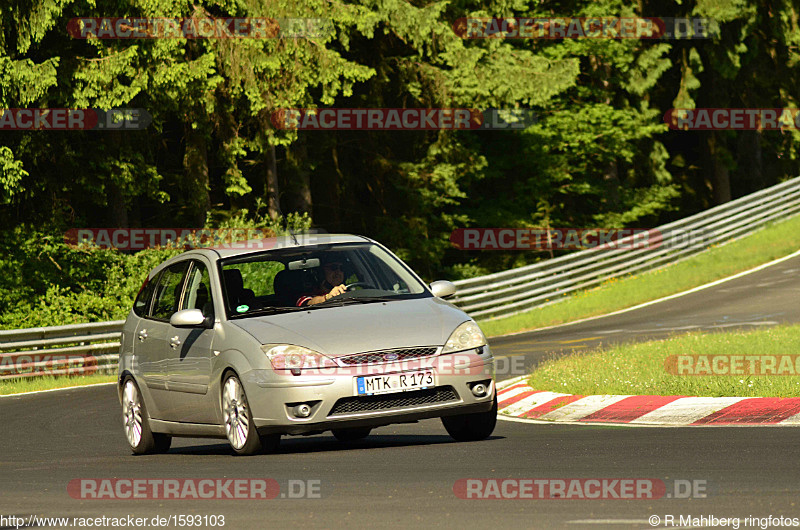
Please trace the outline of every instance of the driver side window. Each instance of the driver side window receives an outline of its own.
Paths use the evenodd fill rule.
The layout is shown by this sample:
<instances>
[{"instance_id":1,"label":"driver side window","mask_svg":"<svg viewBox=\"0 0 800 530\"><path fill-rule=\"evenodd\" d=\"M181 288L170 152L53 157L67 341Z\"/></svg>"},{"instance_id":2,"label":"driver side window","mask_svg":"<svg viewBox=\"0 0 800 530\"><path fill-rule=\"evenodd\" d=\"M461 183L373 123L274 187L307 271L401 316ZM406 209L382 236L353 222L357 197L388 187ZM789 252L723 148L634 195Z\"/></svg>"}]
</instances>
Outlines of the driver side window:
<instances>
[{"instance_id":1,"label":"driver side window","mask_svg":"<svg viewBox=\"0 0 800 530\"><path fill-rule=\"evenodd\" d=\"M162 271L156 291L155 298L152 306L151 315L152 318L163 320L169 320L172 315L178 311L183 284L184 279L188 263L183 261L173 265Z\"/></svg>"},{"instance_id":2,"label":"driver side window","mask_svg":"<svg viewBox=\"0 0 800 530\"><path fill-rule=\"evenodd\" d=\"M214 318L214 307L211 292L211 285L209 273L207 267L201 262L197 261L193 261L189 276L187 289L181 309L200 309L205 317L209 317Z\"/></svg>"}]
</instances>

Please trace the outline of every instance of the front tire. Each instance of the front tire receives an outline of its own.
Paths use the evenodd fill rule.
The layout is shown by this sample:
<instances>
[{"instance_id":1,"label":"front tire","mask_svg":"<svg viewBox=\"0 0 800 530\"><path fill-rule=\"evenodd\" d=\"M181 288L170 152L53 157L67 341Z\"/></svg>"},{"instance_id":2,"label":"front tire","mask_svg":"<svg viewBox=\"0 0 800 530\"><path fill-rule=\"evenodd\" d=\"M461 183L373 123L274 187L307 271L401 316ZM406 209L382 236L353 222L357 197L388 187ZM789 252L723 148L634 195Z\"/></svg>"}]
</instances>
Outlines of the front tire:
<instances>
[{"instance_id":1,"label":"front tire","mask_svg":"<svg viewBox=\"0 0 800 530\"><path fill-rule=\"evenodd\" d=\"M497 398L495 396L491 410L486 412L442 417L442 422L449 435L457 441L474 441L486 439L491 435L496 425L497 409Z\"/></svg>"},{"instance_id":2,"label":"front tire","mask_svg":"<svg viewBox=\"0 0 800 530\"><path fill-rule=\"evenodd\" d=\"M252 414L242 385L237 376L231 373L225 378L222 389L222 406L224 425L227 438L235 454L244 456L257 454L261 452L272 452L277 449L281 436L274 434L260 437L252 420Z\"/></svg>"},{"instance_id":3,"label":"front tire","mask_svg":"<svg viewBox=\"0 0 800 530\"><path fill-rule=\"evenodd\" d=\"M122 401L123 415L123 424L128 444L134 454L162 453L168 451L172 440L171 436L160 433L153 433L149 424L149 417L140 391L132 377L128 376L123 383Z\"/></svg>"}]
</instances>

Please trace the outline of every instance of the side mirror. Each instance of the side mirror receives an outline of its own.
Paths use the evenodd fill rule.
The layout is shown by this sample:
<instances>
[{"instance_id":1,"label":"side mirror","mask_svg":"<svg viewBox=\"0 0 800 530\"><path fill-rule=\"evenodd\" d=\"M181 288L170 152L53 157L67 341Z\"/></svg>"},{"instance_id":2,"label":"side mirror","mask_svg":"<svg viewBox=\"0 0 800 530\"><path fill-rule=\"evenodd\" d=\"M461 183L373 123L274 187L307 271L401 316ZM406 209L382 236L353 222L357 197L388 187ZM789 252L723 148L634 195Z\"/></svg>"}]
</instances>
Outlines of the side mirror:
<instances>
[{"instance_id":1,"label":"side mirror","mask_svg":"<svg viewBox=\"0 0 800 530\"><path fill-rule=\"evenodd\" d=\"M431 283L430 288L434 296L442 298L447 298L455 294L457 290L457 288L452 282L444 280L439 280Z\"/></svg>"},{"instance_id":2,"label":"side mirror","mask_svg":"<svg viewBox=\"0 0 800 530\"><path fill-rule=\"evenodd\" d=\"M170 319L170 324L175 327L184 328L209 327L209 323L200 309L186 309L177 312L172 315Z\"/></svg>"}]
</instances>

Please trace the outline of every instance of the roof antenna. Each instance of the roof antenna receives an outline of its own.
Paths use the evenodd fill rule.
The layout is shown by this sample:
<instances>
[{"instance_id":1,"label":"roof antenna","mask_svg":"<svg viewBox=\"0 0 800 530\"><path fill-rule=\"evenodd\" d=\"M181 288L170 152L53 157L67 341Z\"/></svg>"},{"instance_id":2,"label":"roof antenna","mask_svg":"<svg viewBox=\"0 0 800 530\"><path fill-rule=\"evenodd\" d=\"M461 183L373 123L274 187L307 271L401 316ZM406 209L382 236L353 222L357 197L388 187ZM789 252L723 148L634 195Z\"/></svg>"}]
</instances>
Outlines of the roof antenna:
<instances>
[{"instance_id":1,"label":"roof antenna","mask_svg":"<svg viewBox=\"0 0 800 530\"><path fill-rule=\"evenodd\" d=\"M298 241L294 232L290 226L288 219L289 218L284 218L286 228L289 232L295 244L295 245L300 246L300 244Z\"/></svg>"}]
</instances>

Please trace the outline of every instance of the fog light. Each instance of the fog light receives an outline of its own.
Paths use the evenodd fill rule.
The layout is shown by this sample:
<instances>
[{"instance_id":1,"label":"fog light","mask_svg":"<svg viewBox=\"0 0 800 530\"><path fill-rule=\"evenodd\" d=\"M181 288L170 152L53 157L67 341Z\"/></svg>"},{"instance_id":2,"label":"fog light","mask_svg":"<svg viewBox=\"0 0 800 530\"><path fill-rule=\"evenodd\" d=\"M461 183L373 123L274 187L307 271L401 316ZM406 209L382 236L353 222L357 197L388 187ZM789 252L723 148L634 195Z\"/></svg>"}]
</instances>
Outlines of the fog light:
<instances>
[{"instance_id":1,"label":"fog light","mask_svg":"<svg viewBox=\"0 0 800 530\"><path fill-rule=\"evenodd\" d=\"M473 386L472 386L471 390L474 396L477 397L483 397L487 394L487 390L488 390L486 385L482 383L478 383Z\"/></svg>"},{"instance_id":2,"label":"fog light","mask_svg":"<svg viewBox=\"0 0 800 530\"><path fill-rule=\"evenodd\" d=\"M293 413L296 417L303 418L308 417L311 413L311 407L307 404L296 405L293 409Z\"/></svg>"}]
</instances>

